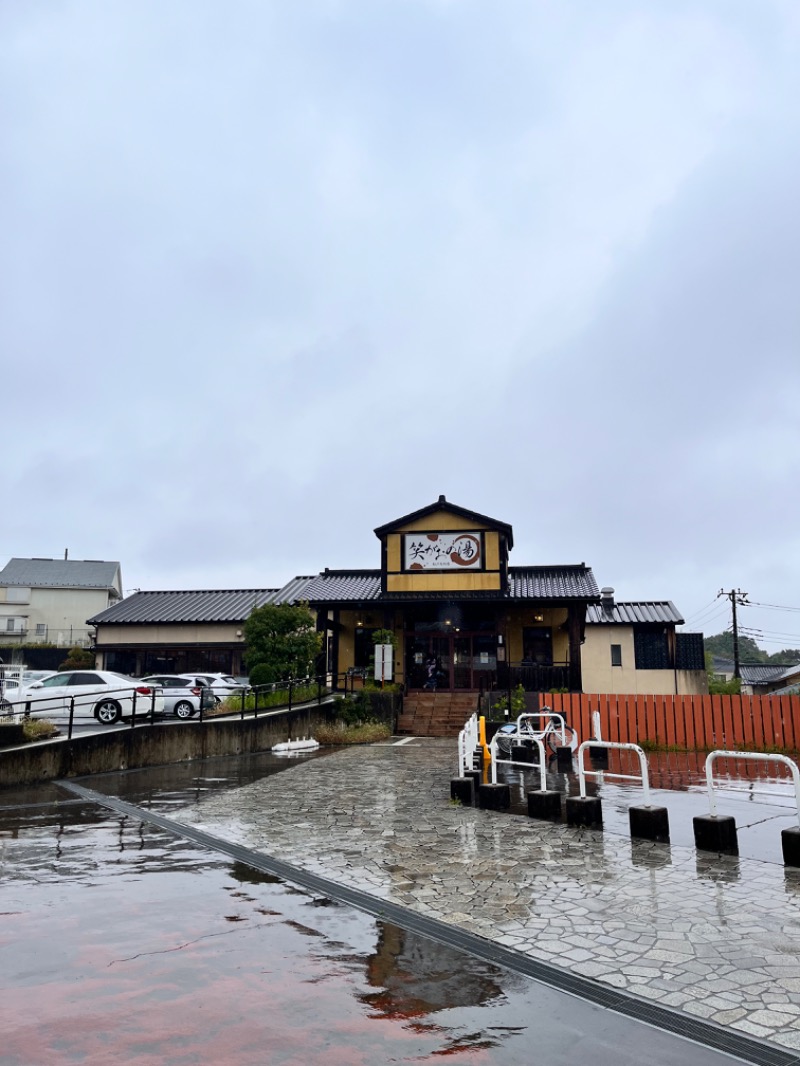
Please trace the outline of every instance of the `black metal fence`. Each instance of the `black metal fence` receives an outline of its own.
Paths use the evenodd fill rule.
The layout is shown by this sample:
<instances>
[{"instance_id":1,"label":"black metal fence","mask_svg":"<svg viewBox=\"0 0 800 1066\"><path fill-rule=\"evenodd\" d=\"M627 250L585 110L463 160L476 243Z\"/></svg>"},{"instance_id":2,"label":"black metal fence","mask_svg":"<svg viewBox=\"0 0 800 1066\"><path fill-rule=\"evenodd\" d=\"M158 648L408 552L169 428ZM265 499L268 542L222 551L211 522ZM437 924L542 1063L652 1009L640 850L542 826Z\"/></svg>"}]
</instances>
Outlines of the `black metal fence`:
<instances>
[{"instance_id":1,"label":"black metal fence","mask_svg":"<svg viewBox=\"0 0 800 1066\"><path fill-rule=\"evenodd\" d=\"M132 687L128 685L69 697L40 694L42 689L24 690L17 696L13 691L0 692L0 732L9 725L23 728L26 721L53 724L52 736L65 736L71 741L79 725L115 725L127 719L126 727L133 730L144 725L150 726L173 718L173 712L164 712L162 699L165 689L142 682ZM274 712L284 713L304 706L319 705L337 688L346 690L348 676L327 674L313 677L294 678L284 682L253 687L242 687L241 691L228 696L221 704L210 708L204 698L199 698L196 713L184 721L202 726L210 720L266 716ZM48 739L46 731L37 739ZM336 683L340 680L344 683L340 688Z\"/></svg>"}]
</instances>

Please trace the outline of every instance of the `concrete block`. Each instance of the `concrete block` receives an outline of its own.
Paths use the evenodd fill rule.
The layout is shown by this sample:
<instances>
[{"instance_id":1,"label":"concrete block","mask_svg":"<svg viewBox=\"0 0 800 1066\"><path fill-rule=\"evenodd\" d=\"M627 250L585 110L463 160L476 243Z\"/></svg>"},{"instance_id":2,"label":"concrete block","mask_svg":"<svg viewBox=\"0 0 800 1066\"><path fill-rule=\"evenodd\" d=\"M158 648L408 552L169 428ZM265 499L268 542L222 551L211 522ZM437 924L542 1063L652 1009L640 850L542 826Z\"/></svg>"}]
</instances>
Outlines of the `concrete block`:
<instances>
[{"instance_id":1,"label":"concrete block","mask_svg":"<svg viewBox=\"0 0 800 1066\"><path fill-rule=\"evenodd\" d=\"M474 797L475 787L473 778L469 776L457 777L451 779L450 792L451 799L457 801L465 806L471 806L474 802Z\"/></svg>"},{"instance_id":2,"label":"concrete block","mask_svg":"<svg viewBox=\"0 0 800 1066\"><path fill-rule=\"evenodd\" d=\"M781 834L784 865L792 867L800 867L800 828L796 827L783 829Z\"/></svg>"},{"instance_id":3,"label":"concrete block","mask_svg":"<svg viewBox=\"0 0 800 1066\"><path fill-rule=\"evenodd\" d=\"M527 793L528 813L530 817L550 821L560 821L562 810L562 796L560 792L536 790Z\"/></svg>"},{"instance_id":4,"label":"concrete block","mask_svg":"<svg viewBox=\"0 0 800 1066\"><path fill-rule=\"evenodd\" d=\"M727 816L707 816L694 816L693 821L695 845L698 850L728 855L739 855L737 832L735 818Z\"/></svg>"},{"instance_id":5,"label":"concrete block","mask_svg":"<svg viewBox=\"0 0 800 1066\"><path fill-rule=\"evenodd\" d=\"M510 808L510 788L508 784L498 783L495 784L489 783L480 785L478 790L479 804L481 808L493 810L503 810Z\"/></svg>"},{"instance_id":6,"label":"concrete block","mask_svg":"<svg viewBox=\"0 0 800 1066\"><path fill-rule=\"evenodd\" d=\"M630 832L632 837L664 843L669 843L670 837L668 811L666 807L644 806L634 806L629 809L629 816Z\"/></svg>"},{"instance_id":7,"label":"concrete block","mask_svg":"<svg viewBox=\"0 0 800 1066\"><path fill-rule=\"evenodd\" d=\"M596 797L568 797L566 801L567 824L573 827L602 828L603 822L601 800Z\"/></svg>"}]
</instances>

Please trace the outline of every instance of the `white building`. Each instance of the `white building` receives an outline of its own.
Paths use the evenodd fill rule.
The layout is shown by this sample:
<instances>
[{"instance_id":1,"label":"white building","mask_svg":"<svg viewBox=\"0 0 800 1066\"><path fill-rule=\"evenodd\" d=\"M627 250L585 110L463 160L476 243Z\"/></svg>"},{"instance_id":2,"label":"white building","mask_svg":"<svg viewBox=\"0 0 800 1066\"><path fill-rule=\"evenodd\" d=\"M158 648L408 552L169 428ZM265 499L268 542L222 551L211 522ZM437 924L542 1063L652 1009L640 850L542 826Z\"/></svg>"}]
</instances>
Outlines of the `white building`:
<instances>
[{"instance_id":1,"label":"white building","mask_svg":"<svg viewBox=\"0 0 800 1066\"><path fill-rule=\"evenodd\" d=\"M119 562L111 561L32 558L12 558L0 572L0 644L49 643L65 647L89 645L91 636L86 619L114 604L122 597L121 571Z\"/></svg>"}]
</instances>

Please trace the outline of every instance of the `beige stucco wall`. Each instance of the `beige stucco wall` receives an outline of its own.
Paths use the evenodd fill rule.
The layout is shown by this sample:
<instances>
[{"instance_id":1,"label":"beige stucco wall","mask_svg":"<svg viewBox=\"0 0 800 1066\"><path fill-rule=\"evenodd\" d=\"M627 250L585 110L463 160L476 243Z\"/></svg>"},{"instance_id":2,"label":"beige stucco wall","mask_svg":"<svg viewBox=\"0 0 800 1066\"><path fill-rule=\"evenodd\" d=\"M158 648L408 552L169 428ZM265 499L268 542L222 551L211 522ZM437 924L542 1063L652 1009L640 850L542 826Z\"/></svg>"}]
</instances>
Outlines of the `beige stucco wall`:
<instances>
[{"instance_id":1,"label":"beige stucco wall","mask_svg":"<svg viewBox=\"0 0 800 1066\"><path fill-rule=\"evenodd\" d=\"M242 623L228 624L174 624L134 626L128 625L101 625L97 627L97 644L102 645L115 644L136 645L146 645L159 644L165 646L204 643L244 643L236 633L242 631Z\"/></svg>"},{"instance_id":2,"label":"beige stucco wall","mask_svg":"<svg viewBox=\"0 0 800 1066\"><path fill-rule=\"evenodd\" d=\"M91 634L85 620L109 607L109 593L103 589L31 588L29 603L6 603L6 587L0 588L0 616L7 617L23 618L27 631L24 636L25 640L34 641L39 640L66 646L73 642L84 641ZM36 636L36 624L47 625L47 636ZM0 632L0 641L4 635Z\"/></svg>"},{"instance_id":3,"label":"beige stucco wall","mask_svg":"<svg viewBox=\"0 0 800 1066\"><path fill-rule=\"evenodd\" d=\"M586 627L586 638L582 648L582 675L583 691L587 693L662 694L702 694L707 692L707 680L705 671L661 670L635 670L633 627L620 625L588 625ZM621 645L622 667L611 667L611 644Z\"/></svg>"}]
</instances>

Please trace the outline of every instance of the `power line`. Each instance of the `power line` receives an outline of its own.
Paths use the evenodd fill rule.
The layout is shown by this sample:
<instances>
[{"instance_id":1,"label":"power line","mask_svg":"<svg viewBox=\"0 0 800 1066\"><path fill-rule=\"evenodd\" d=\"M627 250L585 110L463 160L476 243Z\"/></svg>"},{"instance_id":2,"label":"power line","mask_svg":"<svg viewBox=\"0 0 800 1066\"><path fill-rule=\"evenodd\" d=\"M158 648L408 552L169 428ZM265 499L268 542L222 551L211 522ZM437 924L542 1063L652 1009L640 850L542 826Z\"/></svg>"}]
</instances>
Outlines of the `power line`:
<instances>
[{"instance_id":1,"label":"power line","mask_svg":"<svg viewBox=\"0 0 800 1066\"><path fill-rule=\"evenodd\" d=\"M750 601L747 605L774 610L779 610L800 613L800 607L792 607L761 603L757 601Z\"/></svg>"},{"instance_id":2,"label":"power line","mask_svg":"<svg viewBox=\"0 0 800 1066\"><path fill-rule=\"evenodd\" d=\"M710 608L718 605L718 597L715 597L711 602L704 607L693 613L688 616L688 620L691 620L703 614Z\"/></svg>"}]
</instances>

